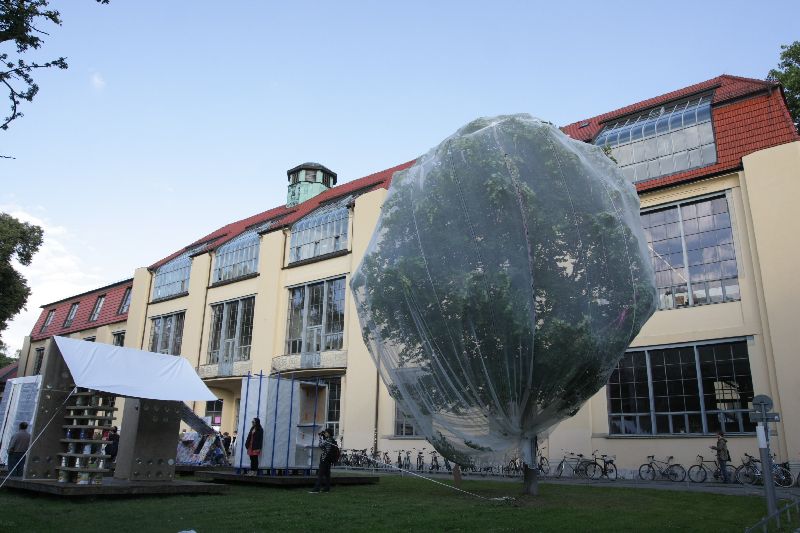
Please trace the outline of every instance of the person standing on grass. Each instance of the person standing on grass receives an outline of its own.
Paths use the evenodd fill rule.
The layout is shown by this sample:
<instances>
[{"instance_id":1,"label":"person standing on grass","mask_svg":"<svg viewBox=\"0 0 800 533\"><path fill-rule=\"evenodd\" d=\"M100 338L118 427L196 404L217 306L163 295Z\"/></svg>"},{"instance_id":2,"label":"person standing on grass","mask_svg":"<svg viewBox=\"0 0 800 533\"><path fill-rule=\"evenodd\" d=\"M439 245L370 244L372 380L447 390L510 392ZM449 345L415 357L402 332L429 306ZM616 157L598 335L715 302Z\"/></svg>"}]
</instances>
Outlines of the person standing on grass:
<instances>
[{"instance_id":1,"label":"person standing on grass","mask_svg":"<svg viewBox=\"0 0 800 533\"><path fill-rule=\"evenodd\" d=\"M319 433L321 453L316 484L309 493L330 492L331 474L331 468L338 451L338 446L333 437L333 431L330 429L326 429Z\"/></svg>"},{"instance_id":2,"label":"person standing on grass","mask_svg":"<svg viewBox=\"0 0 800 533\"><path fill-rule=\"evenodd\" d=\"M11 476L18 477L22 477L24 469L25 461L24 457L27 452L30 445L31 434L27 432L28 422L19 422L19 429L11 438L8 448L8 467Z\"/></svg>"},{"instance_id":3,"label":"person standing on grass","mask_svg":"<svg viewBox=\"0 0 800 533\"><path fill-rule=\"evenodd\" d=\"M717 434L718 439L716 446L711 446L711 449L716 451L717 460L718 462L722 477L724 483L729 483L727 467L727 463L731 460L730 454L727 445L727 441L724 437L724 432L720 430Z\"/></svg>"},{"instance_id":4,"label":"person standing on grass","mask_svg":"<svg viewBox=\"0 0 800 533\"><path fill-rule=\"evenodd\" d=\"M258 471L259 461L263 443L263 429L258 418L254 418L252 422L251 428L246 439L245 446L246 446L251 465L249 475L257 475Z\"/></svg>"}]
</instances>

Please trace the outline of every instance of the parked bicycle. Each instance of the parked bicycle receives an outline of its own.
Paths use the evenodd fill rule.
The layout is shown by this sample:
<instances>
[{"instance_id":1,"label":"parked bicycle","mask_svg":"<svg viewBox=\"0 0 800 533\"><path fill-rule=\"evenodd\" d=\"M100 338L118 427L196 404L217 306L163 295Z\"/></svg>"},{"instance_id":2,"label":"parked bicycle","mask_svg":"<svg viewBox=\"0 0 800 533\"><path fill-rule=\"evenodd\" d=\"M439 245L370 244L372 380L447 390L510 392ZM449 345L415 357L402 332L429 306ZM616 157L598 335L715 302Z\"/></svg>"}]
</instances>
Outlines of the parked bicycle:
<instances>
[{"instance_id":1,"label":"parked bicycle","mask_svg":"<svg viewBox=\"0 0 800 533\"><path fill-rule=\"evenodd\" d=\"M744 453L745 457L742 464L736 469L735 474L736 480L743 484L751 484L763 483L764 478L761 461L751 455ZM787 467L788 463L776 464L773 460L772 471L772 476L774 484L779 487L791 487L794 482L791 472Z\"/></svg>"},{"instance_id":2,"label":"parked bicycle","mask_svg":"<svg viewBox=\"0 0 800 533\"><path fill-rule=\"evenodd\" d=\"M425 463L424 452L425 448L420 449L422 450L418 450L416 458L416 470L419 471L424 471L425 469Z\"/></svg>"},{"instance_id":3,"label":"parked bicycle","mask_svg":"<svg viewBox=\"0 0 800 533\"><path fill-rule=\"evenodd\" d=\"M681 464L670 464L675 456L670 456L664 461L656 460L654 455L647 456L648 462L640 466L639 471L639 478L646 481L654 481L656 477L665 478L675 482L681 482L685 480L686 476L686 470Z\"/></svg>"},{"instance_id":4,"label":"parked bicycle","mask_svg":"<svg viewBox=\"0 0 800 533\"><path fill-rule=\"evenodd\" d=\"M566 452L556 468L555 476L561 478L565 471L570 471L573 477L586 477L586 466L592 462L585 458L583 454L576 454L572 452Z\"/></svg>"},{"instance_id":5,"label":"parked bicycle","mask_svg":"<svg viewBox=\"0 0 800 533\"><path fill-rule=\"evenodd\" d=\"M705 460L702 455L697 455L697 463L689 468L688 473L689 480L695 483L701 483L707 480L710 472L714 481L724 482L725 478L717 460ZM735 478L735 469L732 465L727 464L725 469L727 473L728 482L732 482Z\"/></svg>"},{"instance_id":6,"label":"parked bicycle","mask_svg":"<svg viewBox=\"0 0 800 533\"><path fill-rule=\"evenodd\" d=\"M607 454L600 454L598 459L598 450L593 451L593 462L586 465L586 474L588 478L596 480L605 477L610 480L617 480L617 471L615 463L614 463L616 456L611 456Z\"/></svg>"},{"instance_id":7,"label":"parked bicycle","mask_svg":"<svg viewBox=\"0 0 800 533\"><path fill-rule=\"evenodd\" d=\"M433 451L429 452L431 456L431 462L429 468L429 472L433 472L434 470L439 473L440 468L437 451L433 450Z\"/></svg>"}]
</instances>

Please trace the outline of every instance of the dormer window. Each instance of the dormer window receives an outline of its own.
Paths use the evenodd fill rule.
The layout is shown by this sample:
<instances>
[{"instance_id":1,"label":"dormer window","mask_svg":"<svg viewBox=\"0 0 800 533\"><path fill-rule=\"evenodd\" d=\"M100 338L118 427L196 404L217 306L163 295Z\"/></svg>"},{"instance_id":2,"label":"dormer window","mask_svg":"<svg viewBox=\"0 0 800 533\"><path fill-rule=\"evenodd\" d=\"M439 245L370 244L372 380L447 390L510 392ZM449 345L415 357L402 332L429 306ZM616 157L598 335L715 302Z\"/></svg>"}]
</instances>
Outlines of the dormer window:
<instances>
[{"instance_id":1,"label":"dormer window","mask_svg":"<svg viewBox=\"0 0 800 533\"><path fill-rule=\"evenodd\" d=\"M652 109L636 115L609 122L593 143L608 148L624 175L633 182L639 182L714 164L717 160L715 141L711 118L711 95L706 95Z\"/></svg>"},{"instance_id":2,"label":"dormer window","mask_svg":"<svg viewBox=\"0 0 800 533\"><path fill-rule=\"evenodd\" d=\"M154 282L153 301L188 292L191 267L190 251L187 251L161 266L156 270Z\"/></svg>"}]
</instances>

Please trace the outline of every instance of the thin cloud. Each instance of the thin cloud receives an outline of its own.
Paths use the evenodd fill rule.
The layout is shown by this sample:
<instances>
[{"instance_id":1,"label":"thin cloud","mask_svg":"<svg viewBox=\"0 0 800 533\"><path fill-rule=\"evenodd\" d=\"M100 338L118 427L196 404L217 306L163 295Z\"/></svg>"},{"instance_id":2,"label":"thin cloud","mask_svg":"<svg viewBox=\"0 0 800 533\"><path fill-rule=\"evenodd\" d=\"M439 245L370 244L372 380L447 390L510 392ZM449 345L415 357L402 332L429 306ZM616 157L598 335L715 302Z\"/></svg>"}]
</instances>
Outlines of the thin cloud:
<instances>
[{"instance_id":1,"label":"thin cloud","mask_svg":"<svg viewBox=\"0 0 800 533\"><path fill-rule=\"evenodd\" d=\"M18 205L0 205L0 212L7 213L21 221L35 224L43 228L45 233L43 244L33 258L31 265L23 266L17 263L13 266L26 278L32 291L25 309L13 318L2 335L4 341L11 349L11 353L22 347L24 337L30 333L41 311L40 306L79 293L95 288L102 283L103 278L96 270L86 267L79 254L72 250L83 250L82 246L66 227L49 223L46 217L34 215L29 210Z\"/></svg>"},{"instance_id":2,"label":"thin cloud","mask_svg":"<svg viewBox=\"0 0 800 533\"><path fill-rule=\"evenodd\" d=\"M104 90L106 86L106 82L100 73L93 73L91 77L91 83L95 90L100 91Z\"/></svg>"}]
</instances>

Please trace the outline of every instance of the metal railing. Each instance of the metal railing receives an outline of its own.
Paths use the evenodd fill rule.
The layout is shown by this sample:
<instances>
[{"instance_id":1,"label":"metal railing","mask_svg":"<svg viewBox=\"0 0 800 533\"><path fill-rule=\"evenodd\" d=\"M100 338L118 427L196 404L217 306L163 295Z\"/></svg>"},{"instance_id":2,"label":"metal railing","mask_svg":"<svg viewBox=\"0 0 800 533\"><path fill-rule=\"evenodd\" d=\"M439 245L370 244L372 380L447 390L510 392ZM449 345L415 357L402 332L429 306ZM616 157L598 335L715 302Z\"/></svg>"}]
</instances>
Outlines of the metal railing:
<instances>
[{"instance_id":1,"label":"metal railing","mask_svg":"<svg viewBox=\"0 0 800 533\"><path fill-rule=\"evenodd\" d=\"M794 510L794 520L797 521L800 519L800 499L795 499L772 514L767 516L752 526L745 528L745 533L756 531L768 532L771 522L775 524L779 531L782 527L782 516L785 515L785 520L784 524L788 526L792 523L792 510Z\"/></svg>"}]
</instances>

